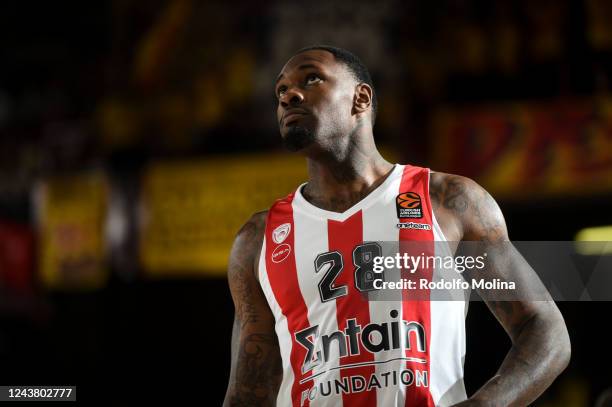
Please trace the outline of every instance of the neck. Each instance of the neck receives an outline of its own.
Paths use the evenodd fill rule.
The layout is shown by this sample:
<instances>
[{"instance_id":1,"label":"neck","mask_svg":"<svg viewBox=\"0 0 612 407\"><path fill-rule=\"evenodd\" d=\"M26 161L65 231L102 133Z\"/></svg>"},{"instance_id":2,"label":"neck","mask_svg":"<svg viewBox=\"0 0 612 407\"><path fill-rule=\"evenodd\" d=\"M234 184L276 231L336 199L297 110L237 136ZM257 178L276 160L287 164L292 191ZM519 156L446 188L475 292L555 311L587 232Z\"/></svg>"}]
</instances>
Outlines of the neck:
<instances>
[{"instance_id":1,"label":"neck","mask_svg":"<svg viewBox=\"0 0 612 407\"><path fill-rule=\"evenodd\" d=\"M332 153L322 153L308 156L307 161L309 177L309 181L302 192L305 198L314 205L330 211L343 212L361 200L384 181L394 166L385 160L377 150L372 137L368 138L359 138L362 142L348 142L346 148L339 148L340 153L336 151Z\"/></svg>"}]
</instances>

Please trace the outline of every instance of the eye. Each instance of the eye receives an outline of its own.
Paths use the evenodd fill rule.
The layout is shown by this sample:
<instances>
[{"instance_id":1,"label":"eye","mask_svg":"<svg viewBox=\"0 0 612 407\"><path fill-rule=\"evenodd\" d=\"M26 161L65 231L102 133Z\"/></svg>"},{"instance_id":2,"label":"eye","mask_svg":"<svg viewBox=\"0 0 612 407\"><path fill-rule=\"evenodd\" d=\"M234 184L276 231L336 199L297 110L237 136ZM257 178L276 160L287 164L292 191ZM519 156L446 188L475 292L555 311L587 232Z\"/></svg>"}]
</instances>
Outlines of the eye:
<instances>
[{"instance_id":1,"label":"eye","mask_svg":"<svg viewBox=\"0 0 612 407\"><path fill-rule=\"evenodd\" d=\"M276 92L276 96L279 97L280 97L286 92L287 88L287 87L283 85L284 86L279 86Z\"/></svg>"},{"instance_id":2,"label":"eye","mask_svg":"<svg viewBox=\"0 0 612 407\"><path fill-rule=\"evenodd\" d=\"M313 73L311 73L307 75L305 79L307 85L313 84L314 83L318 83L316 82L321 81L321 77L317 74Z\"/></svg>"}]
</instances>

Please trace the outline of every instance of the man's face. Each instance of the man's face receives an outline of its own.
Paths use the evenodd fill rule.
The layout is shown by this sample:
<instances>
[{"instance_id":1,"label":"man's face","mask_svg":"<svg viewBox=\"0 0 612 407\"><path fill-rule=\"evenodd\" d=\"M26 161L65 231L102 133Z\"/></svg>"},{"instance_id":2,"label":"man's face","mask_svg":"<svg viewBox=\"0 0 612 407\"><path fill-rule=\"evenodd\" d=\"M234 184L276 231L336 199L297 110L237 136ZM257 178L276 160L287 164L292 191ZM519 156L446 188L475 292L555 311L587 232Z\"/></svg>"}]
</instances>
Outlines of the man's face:
<instances>
[{"instance_id":1,"label":"man's face","mask_svg":"<svg viewBox=\"0 0 612 407\"><path fill-rule=\"evenodd\" d=\"M275 94L278 100L277 115L281 135L286 146L293 151L298 151L314 143L324 147L333 142L335 137L350 133L355 124L352 112L356 82L344 64L336 61L334 55L324 50L311 50L293 56L283 68L278 78L275 88Z\"/></svg>"}]
</instances>

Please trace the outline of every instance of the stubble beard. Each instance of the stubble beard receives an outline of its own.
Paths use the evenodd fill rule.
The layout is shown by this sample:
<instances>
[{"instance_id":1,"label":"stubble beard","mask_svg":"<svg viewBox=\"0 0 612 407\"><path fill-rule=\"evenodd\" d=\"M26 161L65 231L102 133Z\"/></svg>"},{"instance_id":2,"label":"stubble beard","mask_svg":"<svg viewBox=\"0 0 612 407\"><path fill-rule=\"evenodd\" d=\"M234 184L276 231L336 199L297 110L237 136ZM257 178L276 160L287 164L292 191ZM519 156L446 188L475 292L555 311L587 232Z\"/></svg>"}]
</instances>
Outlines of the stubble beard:
<instances>
[{"instance_id":1,"label":"stubble beard","mask_svg":"<svg viewBox=\"0 0 612 407\"><path fill-rule=\"evenodd\" d=\"M292 152L296 152L301 150L310 145L316 140L312 131L304 127L298 126L290 126L283 140L283 144L288 150Z\"/></svg>"}]
</instances>

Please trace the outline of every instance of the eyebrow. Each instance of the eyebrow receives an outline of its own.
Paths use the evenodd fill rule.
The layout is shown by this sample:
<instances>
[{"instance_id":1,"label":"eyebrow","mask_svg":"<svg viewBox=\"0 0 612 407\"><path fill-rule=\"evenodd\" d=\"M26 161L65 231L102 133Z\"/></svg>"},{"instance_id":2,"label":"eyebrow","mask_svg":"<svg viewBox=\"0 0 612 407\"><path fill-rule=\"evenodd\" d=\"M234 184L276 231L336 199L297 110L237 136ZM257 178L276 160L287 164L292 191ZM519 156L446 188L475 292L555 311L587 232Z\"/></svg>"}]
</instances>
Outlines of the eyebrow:
<instances>
[{"instance_id":1,"label":"eyebrow","mask_svg":"<svg viewBox=\"0 0 612 407\"><path fill-rule=\"evenodd\" d=\"M319 66L311 64L303 64L297 67L298 70L302 70L312 68L319 68ZM283 76L282 72L277 78L275 82L275 86L276 86Z\"/></svg>"}]
</instances>

